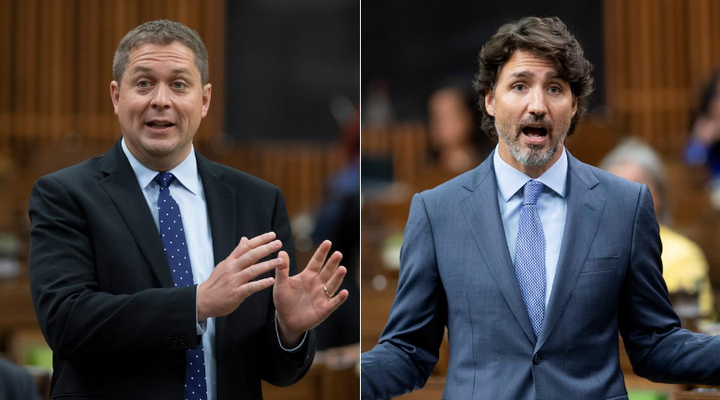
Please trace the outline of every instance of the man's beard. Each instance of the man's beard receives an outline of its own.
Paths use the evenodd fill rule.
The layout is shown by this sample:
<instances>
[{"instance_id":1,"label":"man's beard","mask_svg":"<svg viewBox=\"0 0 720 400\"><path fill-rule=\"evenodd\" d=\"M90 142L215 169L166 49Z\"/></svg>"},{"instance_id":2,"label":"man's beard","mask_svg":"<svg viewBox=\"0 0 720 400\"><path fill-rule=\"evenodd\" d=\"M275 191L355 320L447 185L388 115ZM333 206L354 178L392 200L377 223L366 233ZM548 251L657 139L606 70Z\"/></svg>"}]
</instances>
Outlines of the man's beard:
<instances>
[{"instance_id":1,"label":"man's beard","mask_svg":"<svg viewBox=\"0 0 720 400\"><path fill-rule=\"evenodd\" d=\"M495 117L495 128L499 138L506 146L514 159L524 166L533 167L545 166L555 156L566 136L570 123L557 126L557 130L550 124L532 117L528 117L519 122L517 132L510 134L511 128L504 124L502 126L498 124L498 119ZM549 139L549 145L546 150L540 145L528 144L524 146L520 143L520 138L523 126L541 124L546 128Z\"/></svg>"}]
</instances>

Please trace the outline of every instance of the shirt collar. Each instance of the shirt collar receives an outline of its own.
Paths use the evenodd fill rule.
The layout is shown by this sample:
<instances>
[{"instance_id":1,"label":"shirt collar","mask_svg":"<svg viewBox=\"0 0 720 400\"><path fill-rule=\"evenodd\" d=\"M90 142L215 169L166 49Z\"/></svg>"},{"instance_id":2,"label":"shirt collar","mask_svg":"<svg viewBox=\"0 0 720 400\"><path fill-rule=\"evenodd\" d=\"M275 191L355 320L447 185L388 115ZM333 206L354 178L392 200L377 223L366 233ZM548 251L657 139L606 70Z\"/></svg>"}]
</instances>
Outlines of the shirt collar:
<instances>
[{"instance_id":1,"label":"shirt collar","mask_svg":"<svg viewBox=\"0 0 720 400\"><path fill-rule=\"evenodd\" d=\"M197 163L193 145L188 156L180 164L170 171L175 176L177 181L192 193L197 195L198 187L198 180ZM160 171L155 171L148 168L138 161L129 150L123 137L121 143L123 151L128 159L140 185L141 189L145 189L149 185L154 182L154 179Z\"/></svg>"},{"instance_id":2,"label":"shirt collar","mask_svg":"<svg viewBox=\"0 0 720 400\"><path fill-rule=\"evenodd\" d=\"M493 157L493 163L499 191L504 201L508 202L531 178L508 164L500 157L497 145ZM544 173L536 179L559 195L560 197L565 198L566 194L566 186L568 167L568 161L566 151L563 145L562 154L558 160Z\"/></svg>"}]
</instances>

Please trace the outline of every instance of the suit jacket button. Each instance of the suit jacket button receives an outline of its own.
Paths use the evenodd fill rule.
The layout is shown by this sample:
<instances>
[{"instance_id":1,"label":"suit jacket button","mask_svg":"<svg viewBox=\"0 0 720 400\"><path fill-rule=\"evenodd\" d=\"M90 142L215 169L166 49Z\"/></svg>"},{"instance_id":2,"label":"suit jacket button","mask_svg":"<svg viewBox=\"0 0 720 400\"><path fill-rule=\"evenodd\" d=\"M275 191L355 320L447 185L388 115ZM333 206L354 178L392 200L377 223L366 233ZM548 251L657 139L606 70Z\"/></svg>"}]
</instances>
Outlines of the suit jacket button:
<instances>
[{"instance_id":1,"label":"suit jacket button","mask_svg":"<svg viewBox=\"0 0 720 400\"><path fill-rule=\"evenodd\" d=\"M541 357L537 353L533 355L532 362L535 365L539 365L542 361Z\"/></svg>"},{"instance_id":2,"label":"suit jacket button","mask_svg":"<svg viewBox=\"0 0 720 400\"><path fill-rule=\"evenodd\" d=\"M187 344L187 338L185 336L181 336L180 335L179 340L180 345L183 345Z\"/></svg>"},{"instance_id":3,"label":"suit jacket button","mask_svg":"<svg viewBox=\"0 0 720 400\"><path fill-rule=\"evenodd\" d=\"M168 336L164 337L162 343L167 346L171 345L171 342L170 337L166 337Z\"/></svg>"},{"instance_id":4,"label":"suit jacket button","mask_svg":"<svg viewBox=\"0 0 720 400\"><path fill-rule=\"evenodd\" d=\"M179 341L177 337L172 337L171 340L171 345L173 346L177 346L179 343Z\"/></svg>"}]
</instances>

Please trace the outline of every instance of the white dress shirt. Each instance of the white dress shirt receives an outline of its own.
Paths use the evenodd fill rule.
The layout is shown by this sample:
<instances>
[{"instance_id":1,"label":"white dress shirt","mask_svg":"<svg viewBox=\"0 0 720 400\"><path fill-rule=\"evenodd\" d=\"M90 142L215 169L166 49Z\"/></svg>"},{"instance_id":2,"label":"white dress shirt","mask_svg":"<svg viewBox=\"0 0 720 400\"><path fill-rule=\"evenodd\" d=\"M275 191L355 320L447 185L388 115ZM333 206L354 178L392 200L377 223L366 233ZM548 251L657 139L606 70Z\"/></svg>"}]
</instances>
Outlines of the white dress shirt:
<instances>
[{"instance_id":1,"label":"white dress shirt","mask_svg":"<svg viewBox=\"0 0 720 400\"><path fill-rule=\"evenodd\" d=\"M542 225L546 244L546 279L545 306L547 307L555 278L564 232L567 209L566 189L568 162L566 151L563 147L561 156L548 170L536 179L545 185L544 189L537 202L537 208ZM514 266L516 245L520 212L523 202L522 188L531 178L508 164L500 156L497 146L493 158L494 169L498 186L498 201L509 252Z\"/></svg>"}]
</instances>

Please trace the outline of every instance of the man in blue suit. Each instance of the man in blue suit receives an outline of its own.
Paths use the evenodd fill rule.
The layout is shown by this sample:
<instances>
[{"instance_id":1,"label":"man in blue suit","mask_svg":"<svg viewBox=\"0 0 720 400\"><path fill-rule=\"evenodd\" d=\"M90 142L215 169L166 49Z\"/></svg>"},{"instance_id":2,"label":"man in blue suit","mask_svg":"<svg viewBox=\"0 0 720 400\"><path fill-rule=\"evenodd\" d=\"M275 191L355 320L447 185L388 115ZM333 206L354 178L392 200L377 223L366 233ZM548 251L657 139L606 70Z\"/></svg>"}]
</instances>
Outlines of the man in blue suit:
<instances>
[{"instance_id":1,"label":"man in blue suit","mask_svg":"<svg viewBox=\"0 0 720 400\"><path fill-rule=\"evenodd\" d=\"M646 186L626 181L576 160L562 145L586 110L588 96L592 91L591 64L585 59L581 47L559 19L529 17L502 26L480 51L480 70L475 82L486 132L499 139L497 149L479 167L413 198L401 255L400 280L389 320L377 346L362 357L362 399L386 399L423 387L437 360L445 326L449 333L450 361L443 399L628 399L619 363L618 329L636 373L655 381L672 382L720 383L720 340L684 330L672 308L661 272L661 246L651 196Z\"/></svg>"}]
</instances>

